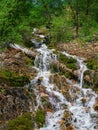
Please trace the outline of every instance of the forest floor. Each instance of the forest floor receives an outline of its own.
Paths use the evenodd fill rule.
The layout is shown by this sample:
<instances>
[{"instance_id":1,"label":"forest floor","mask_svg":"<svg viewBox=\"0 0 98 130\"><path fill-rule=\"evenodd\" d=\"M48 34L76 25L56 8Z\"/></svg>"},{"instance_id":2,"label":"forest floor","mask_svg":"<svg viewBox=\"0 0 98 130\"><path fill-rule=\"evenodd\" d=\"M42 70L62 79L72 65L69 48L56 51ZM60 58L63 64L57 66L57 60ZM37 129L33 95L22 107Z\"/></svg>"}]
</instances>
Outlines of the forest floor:
<instances>
[{"instance_id":1,"label":"forest floor","mask_svg":"<svg viewBox=\"0 0 98 130\"><path fill-rule=\"evenodd\" d=\"M86 58L91 58L97 56L98 58L98 43L91 44L91 43L86 44L72 43L66 43L68 44L62 43L64 44L60 44L57 46L59 50L66 51L71 54L74 55L75 55Z\"/></svg>"}]
</instances>

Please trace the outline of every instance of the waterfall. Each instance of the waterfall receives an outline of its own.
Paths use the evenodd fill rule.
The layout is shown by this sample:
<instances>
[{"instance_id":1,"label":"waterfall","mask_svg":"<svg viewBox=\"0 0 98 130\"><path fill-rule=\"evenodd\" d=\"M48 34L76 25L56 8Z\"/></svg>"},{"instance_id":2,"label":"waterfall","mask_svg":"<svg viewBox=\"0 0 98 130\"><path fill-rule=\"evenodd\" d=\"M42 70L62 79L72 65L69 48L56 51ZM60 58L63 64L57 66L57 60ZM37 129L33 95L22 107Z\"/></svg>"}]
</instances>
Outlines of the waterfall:
<instances>
[{"instance_id":1,"label":"waterfall","mask_svg":"<svg viewBox=\"0 0 98 130\"><path fill-rule=\"evenodd\" d=\"M87 68L83 61L85 60L85 59L78 57L74 55L71 55L65 52L61 53L67 56L67 57L71 57L76 60L80 68L78 71L79 77L78 75L80 82L79 87L82 88L83 84L83 77L84 73L87 69Z\"/></svg>"},{"instance_id":2,"label":"waterfall","mask_svg":"<svg viewBox=\"0 0 98 130\"><path fill-rule=\"evenodd\" d=\"M95 121L95 117L91 115L96 115L96 113L93 108L93 105L97 96L91 89L86 89L82 88L83 82L83 75L87 68L83 61L84 61L84 59L76 56L70 55L68 53L64 52L62 53L69 57L71 57L77 60L77 62L80 68L78 71L80 83L79 84L77 87L79 88L82 93L81 95L77 94L78 98L74 101L73 105L65 98L61 92L56 89L55 91L54 89L55 85L49 83L49 78L51 74L50 69L50 64L52 61L56 61L58 60L56 55L52 53L54 52L53 51L48 49L46 45L42 45L41 48L37 49L37 50L40 54L36 56L35 60L35 64L36 66L39 70L37 77L38 80L38 77L43 77L42 83L40 83L46 87L46 91L52 95L54 96L49 96L50 101L52 105L53 107L54 105L54 111L53 113L49 112L47 112L45 126L42 126L44 127L39 129L42 130L62 130L59 122L62 118L65 110L63 106L64 104L68 106L67 107L72 114L72 119L70 122L75 129L78 130L95 130L95 128L97 128ZM82 99L84 99L86 100L84 104L82 101ZM58 99L56 102L55 97L58 97ZM74 96L72 92L71 94L72 98ZM65 127L66 129L66 126Z\"/></svg>"},{"instance_id":3,"label":"waterfall","mask_svg":"<svg viewBox=\"0 0 98 130\"><path fill-rule=\"evenodd\" d=\"M67 126L70 125L72 126L72 130L98 130L98 126L96 122L96 117L98 113L94 111L93 106L95 102L95 98L97 97L97 94L90 89L88 89L82 88L83 84L83 77L84 73L87 69L87 68L84 62L84 59L76 56L71 55L65 52L63 52L63 54L69 57L76 59L79 66L78 75L79 80L79 84L76 85L74 84L69 80L68 81L70 84L72 90L74 87L77 91L77 89L81 92L72 92L74 91L70 90L71 99L72 97L74 99L73 102L68 101L62 93L55 84L49 82L49 78L51 74L50 67L52 61L53 61L57 62L58 60L57 55L53 53L53 50L48 49L46 45L43 44L39 49L36 49L38 53L38 54L35 59L35 66L38 71L38 73L34 80L31 81L32 86L36 97L37 106L35 106L35 112L39 107L43 108L43 103L42 105L41 99L37 85L38 80L41 76L41 85L45 86L46 91L49 97L49 100L53 108L53 112L47 112L46 117L45 125L39 130L66 130ZM62 121L64 114L68 109L69 114L70 113L71 113L71 117L68 121L67 124L63 124L63 129L61 126L60 122ZM27 52L28 50L16 44L11 46L16 49L20 49L24 52ZM76 96L77 97L76 100L74 97ZM66 110L65 108L64 106L66 106Z\"/></svg>"}]
</instances>

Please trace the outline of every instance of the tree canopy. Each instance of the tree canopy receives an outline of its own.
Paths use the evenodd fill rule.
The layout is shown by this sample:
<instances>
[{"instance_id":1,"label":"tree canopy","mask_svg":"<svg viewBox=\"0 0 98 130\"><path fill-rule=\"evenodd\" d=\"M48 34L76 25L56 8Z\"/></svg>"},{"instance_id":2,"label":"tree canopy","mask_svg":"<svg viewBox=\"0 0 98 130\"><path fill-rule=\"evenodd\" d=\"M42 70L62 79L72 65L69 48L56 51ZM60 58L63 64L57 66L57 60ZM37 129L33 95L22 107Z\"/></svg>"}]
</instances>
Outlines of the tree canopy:
<instances>
[{"instance_id":1,"label":"tree canopy","mask_svg":"<svg viewBox=\"0 0 98 130\"><path fill-rule=\"evenodd\" d=\"M53 39L53 41L57 42L61 41L62 42L68 41L77 38L84 39L85 41L89 41L94 38L98 35L98 30L97 32L98 24L98 1L96 0L57 0L30 0L1 0L0 3L0 41L3 42L13 41L14 42L22 43L24 34L29 35L32 30L33 27L38 27L47 26L47 25L51 26L51 31L50 29Z\"/></svg>"}]
</instances>

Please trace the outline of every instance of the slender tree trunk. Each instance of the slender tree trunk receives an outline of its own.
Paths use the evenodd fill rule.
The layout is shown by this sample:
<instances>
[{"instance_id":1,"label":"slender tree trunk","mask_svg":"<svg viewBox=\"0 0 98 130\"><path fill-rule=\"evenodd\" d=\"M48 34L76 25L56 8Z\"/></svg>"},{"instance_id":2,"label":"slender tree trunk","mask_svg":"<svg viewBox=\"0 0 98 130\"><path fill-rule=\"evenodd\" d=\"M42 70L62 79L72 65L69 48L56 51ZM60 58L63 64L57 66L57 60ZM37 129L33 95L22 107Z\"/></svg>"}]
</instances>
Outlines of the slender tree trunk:
<instances>
[{"instance_id":1,"label":"slender tree trunk","mask_svg":"<svg viewBox=\"0 0 98 130\"><path fill-rule=\"evenodd\" d=\"M89 15L89 10L90 4L90 0L86 0L86 9L85 14L86 16Z\"/></svg>"},{"instance_id":2,"label":"slender tree trunk","mask_svg":"<svg viewBox=\"0 0 98 130\"><path fill-rule=\"evenodd\" d=\"M79 16L78 18L79 14L79 9L78 4L78 0L76 0L76 9L75 22L75 37L77 38L79 34L78 32L79 30Z\"/></svg>"}]
</instances>

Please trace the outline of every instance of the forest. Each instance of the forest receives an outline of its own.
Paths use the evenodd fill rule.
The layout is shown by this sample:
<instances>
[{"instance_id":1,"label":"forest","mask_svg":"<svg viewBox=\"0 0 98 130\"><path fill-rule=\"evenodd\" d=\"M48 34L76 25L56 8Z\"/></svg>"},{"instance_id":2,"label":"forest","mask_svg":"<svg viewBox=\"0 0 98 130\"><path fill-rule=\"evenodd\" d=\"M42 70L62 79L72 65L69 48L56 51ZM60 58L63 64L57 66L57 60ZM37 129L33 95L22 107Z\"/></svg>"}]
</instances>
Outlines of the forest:
<instances>
[{"instance_id":1,"label":"forest","mask_svg":"<svg viewBox=\"0 0 98 130\"><path fill-rule=\"evenodd\" d=\"M39 28L47 27L49 32L49 35L51 35L51 42L59 43L62 42L67 42L72 41L76 39L81 42L90 42L94 41L94 42L98 41L98 1L96 0L46 0L11 0L13 1L7 0L1 0L0 3L0 38L1 44L8 42L12 41L11 42L23 44L26 36L30 36L31 32L34 27Z\"/></svg>"}]
</instances>

